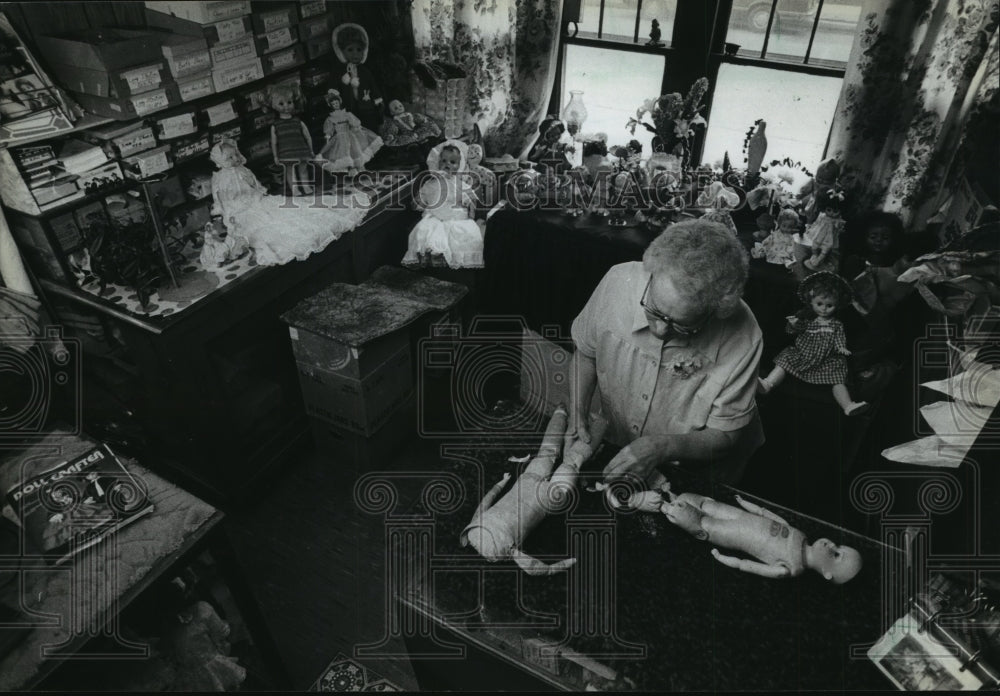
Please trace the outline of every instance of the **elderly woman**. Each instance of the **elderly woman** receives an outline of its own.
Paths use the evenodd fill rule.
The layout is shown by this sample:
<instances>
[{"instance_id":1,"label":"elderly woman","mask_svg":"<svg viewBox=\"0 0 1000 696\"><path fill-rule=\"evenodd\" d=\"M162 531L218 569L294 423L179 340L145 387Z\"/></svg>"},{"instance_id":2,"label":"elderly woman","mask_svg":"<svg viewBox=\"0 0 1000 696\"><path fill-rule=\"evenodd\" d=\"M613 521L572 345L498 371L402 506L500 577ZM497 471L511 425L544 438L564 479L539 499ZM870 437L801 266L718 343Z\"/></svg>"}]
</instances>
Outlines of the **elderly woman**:
<instances>
[{"instance_id":1,"label":"elderly woman","mask_svg":"<svg viewBox=\"0 0 1000 696\"><path fill-rule=\"evenodd\" d=\"M756 408L755 393L763 337L751 310L741 299L748 268L747 254L738 240L720 223L697 219L671 225L649 245L642 260L611 267L573 324L575 374L567 446L578 437L589 441L588 409L595 387L599 387L604 418L610 423L605 438L623 447L604 469L608 479L632 474L646 480L660 464L673 461L694 464L712 479L734 484L742 475L746 460L764 440Z\"/></svg>"}]
</instances>

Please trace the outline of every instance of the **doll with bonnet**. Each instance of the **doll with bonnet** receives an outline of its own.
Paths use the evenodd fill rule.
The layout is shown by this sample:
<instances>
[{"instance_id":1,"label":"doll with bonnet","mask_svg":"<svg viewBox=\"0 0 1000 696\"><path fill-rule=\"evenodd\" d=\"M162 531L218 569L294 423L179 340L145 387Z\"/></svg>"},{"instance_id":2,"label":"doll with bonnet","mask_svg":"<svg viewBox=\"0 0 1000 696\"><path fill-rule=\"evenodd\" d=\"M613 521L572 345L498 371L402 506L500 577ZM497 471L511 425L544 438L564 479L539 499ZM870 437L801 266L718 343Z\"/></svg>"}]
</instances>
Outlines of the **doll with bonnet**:
<instances>
[{"instance_id":1,"label":"doll with bonnet","mask_svg":"<svg viewBox=\"0 0 1000 696\"><path fill-rule=\"evenodd\" d=\"M424 211L422 218L410 233L407 252L402 260L403 265L436 265L443 261L449 268L480 268L483 264L483 231L473 219L477 201L467 176L467 144L457 140L447 140L433 148L427 159L429 178L418 190L417 201Z\"/></svg>"},{"instance_id":2,"label":"doll with bonnet","mask_svg":"<svg viewBox=\"0 0 1000 696\"><path fill-rule=\"evenodd\" d=\"M322 249L358 224L367 212L370 201L353 198L320 206L314 196L300 198L269 195L245 164L246 160L232 140L224 139L213 147L209 157L218 168L212 175L213 214L221 216L229 234L245 236L254 251L259 265L279 265L295 259L301 260Z\"/></svg>"},{"instance_id":3,"label":"doll with bonnet","mask_svg":"<svg viewBox=\"0 0 1000 696\"><path fill-rule=\"evenodd\" d=\"M333 52L341 65L339 73L335 72L335 80L339 74L344 108L358 117L365 128L376 132L383 122L383 99L373 74L365 65L369 49L369 38L365 29L360 25L352 23L345 23L336 27L332 33Z\"/></svg>"}]
</instances>

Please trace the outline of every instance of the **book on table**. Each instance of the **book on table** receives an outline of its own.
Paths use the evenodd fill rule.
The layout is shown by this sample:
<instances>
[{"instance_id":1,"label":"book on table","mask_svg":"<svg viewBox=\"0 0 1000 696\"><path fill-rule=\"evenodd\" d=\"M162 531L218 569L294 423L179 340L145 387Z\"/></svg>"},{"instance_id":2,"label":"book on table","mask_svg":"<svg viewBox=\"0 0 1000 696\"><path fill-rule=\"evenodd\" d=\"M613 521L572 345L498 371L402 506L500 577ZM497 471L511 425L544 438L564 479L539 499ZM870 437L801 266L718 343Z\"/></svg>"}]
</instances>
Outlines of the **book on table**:
<instances>
[{"instance_id":1,"label":"book on table","mask_svg":"<svg viewBox=\"0 0 1000 696\"><path fill-rule=\"evenodd\" d=\"M7 491L6 500L13 510L31 552L44 557L53 564L63 563L81 551L105 539L119 529L150 513L153 509L145 483L128 470L108 446L102 444L41 473L25 478Z\"/></svg>"}]
</instances>

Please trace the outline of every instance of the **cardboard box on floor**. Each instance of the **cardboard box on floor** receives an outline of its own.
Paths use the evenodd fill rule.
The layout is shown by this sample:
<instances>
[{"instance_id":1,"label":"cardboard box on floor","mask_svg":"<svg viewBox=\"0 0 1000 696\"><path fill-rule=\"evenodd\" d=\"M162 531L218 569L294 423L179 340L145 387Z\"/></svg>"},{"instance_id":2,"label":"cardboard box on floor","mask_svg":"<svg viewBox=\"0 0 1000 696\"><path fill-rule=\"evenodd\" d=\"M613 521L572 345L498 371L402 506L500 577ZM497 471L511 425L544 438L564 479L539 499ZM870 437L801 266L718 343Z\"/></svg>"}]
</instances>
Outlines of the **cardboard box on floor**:
<instances>
[{"instance_id":1,"label":"cardboard box on floor","mask_svg":"<svg viewBox=\"0 0 1000 696\"><path fill-rule=\"evenodd\" d=\"M310 417L310 423L317 454L330 460L331 465L350 471L372 470L387 467L393 457L416 432L417 399L411 395L388 418L374 436L368 437L342 429L314 417Z\"/></svg>"}]
</instances>

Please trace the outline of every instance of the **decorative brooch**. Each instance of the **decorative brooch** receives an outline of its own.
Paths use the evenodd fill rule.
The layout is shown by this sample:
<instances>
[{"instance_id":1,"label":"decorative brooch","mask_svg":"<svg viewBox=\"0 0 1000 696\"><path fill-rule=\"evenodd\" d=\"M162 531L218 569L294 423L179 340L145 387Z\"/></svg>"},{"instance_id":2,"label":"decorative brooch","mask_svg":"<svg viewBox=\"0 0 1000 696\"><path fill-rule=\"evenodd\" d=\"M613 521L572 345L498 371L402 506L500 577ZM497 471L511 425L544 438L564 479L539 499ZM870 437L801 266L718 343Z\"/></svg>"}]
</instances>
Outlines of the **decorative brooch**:
<instances>
[{"instance_id":1,"label":"decorative brooch","mask_svg":"<svg viewBox=\"0 0 1000 696\"><path fill-rule=\"evenodd\" d=\"M674 375L678 376L683 379L687 379L702 368L703 365L701 360L697 358L683 359L675 360L671 365L671 369Z\"/></svg>"}]
</instances>

